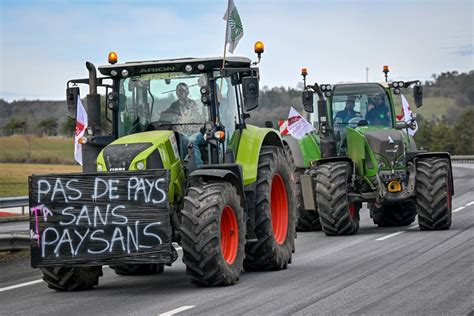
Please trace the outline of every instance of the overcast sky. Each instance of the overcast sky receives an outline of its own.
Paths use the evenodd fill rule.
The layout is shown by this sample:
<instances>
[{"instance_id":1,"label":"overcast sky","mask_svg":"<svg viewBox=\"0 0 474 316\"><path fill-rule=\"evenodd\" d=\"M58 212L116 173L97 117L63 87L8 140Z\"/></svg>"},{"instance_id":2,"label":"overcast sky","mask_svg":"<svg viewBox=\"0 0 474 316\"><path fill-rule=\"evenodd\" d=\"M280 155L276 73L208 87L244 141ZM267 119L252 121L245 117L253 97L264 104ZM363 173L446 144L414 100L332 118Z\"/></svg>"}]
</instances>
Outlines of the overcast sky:
<instances>
[{"instance_id":1,"label":"overcast sky","mask_svg":"<svg viewBox=\"0 0 474 316\"><path fill-rule=\"evenodd\" d=\"M379 81L383 80L382 65L389 65L393 79L428 79L433 74L451 70L466 71L474 69L473 0L421 1L395 0L387 1L355 0L337 1L265 0L234 0L243 23L244 35L233 55L253 56L253 42L263 40L266 49L261 62L261 85L295 87L301 79L299 74L301 66L309 69L309 80L330 83L345 81L365 81L366 67L369 67L369 80ZM222 56L226 21L222 20L228 0L177 0L135 1L129 0L99 1L48 1L0 0L1 63L0 97L7 100L22 99L64 99L66 80L88 76L84 63L90 61L97 65L106 64L108 51L118 51L119 62L180 57Z\"/></svg>"}]
</instances>

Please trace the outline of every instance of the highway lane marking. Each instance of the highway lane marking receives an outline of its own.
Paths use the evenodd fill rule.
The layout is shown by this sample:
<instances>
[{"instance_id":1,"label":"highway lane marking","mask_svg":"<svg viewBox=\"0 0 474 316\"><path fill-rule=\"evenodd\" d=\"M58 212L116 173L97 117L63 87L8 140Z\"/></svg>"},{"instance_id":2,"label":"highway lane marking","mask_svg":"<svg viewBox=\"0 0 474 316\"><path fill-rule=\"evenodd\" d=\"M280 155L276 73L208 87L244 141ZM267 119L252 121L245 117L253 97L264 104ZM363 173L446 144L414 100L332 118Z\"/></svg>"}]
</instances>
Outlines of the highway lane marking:
<instances>
[{"instance_id":1,"label":"highway lane marking","mask_svg":"<svg viewBox=\"0 0 474 316\"><path fill-rule=\"evenodd\" d=\"M167 316L174 315L183 311L194 308L196 306L181 306L181 307L174 309L164 313L159 314L159 316Z\"/></svg>"},{"instance_id":2,"label":"highway lane marking","mask_svg":"<svg viewBox=\"0 0 474 316\"><path fill-rule=\"evenodd\" d=\"M382 241L387 239L401 234L405 232L404 231L400 231L398 232L397 232L387 235L383 237L377 238L376 241Z\"/></svg>"},{"instance_id":3,"label":"highway lane marking","mask_svg":"<svg viewBox=\"0 0 474 316\"><path fill-rule=\"evenodd\" d=\"M468 203L467 202L466 206L474 205L474 201L472 201Z\"/></svg>"},{"instance_id":4,"label":"highway lane marking","mask_svg":"<svg viewBox=\"0 0 474 316\"><path fill-rule=\"evenodd\" d=\"M452 211L452 213L454 213L460 211L466 207L464 206L460 206L462 207L459 207Z\"/></svg>"},{"instance_id":5,"label":"highway lane marking","mask_svg":"<svg viewBox=\"0 0 474 316\"><path fill-rule=\"evenodd\" d=\"M10 290L27 286L43 282L43 280L41 279L37 280L36 280L23 283L6 287L2 288L0 288L0 292L6 291Z\"/></svg>"}]
</instances>

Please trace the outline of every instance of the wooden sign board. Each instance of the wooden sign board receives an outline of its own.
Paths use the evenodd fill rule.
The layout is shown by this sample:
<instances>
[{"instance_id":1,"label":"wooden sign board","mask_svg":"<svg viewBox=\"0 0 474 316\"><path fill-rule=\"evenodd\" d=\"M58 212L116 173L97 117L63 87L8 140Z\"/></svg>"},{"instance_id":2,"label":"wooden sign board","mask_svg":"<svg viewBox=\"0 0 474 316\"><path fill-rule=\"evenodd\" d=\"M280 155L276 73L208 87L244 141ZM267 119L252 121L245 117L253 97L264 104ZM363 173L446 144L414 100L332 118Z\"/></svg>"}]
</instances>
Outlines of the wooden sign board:
<instances>
[{"instance_id":1,"label":"wooden sign board","mask_svg":"<svg viewBox=\"0 0 474 316\"><path fill-rule=\"evenodd\" d=\"M31 263L32 267L51 266L78 265L86 266L116 264L159 263L169 264L177 259L177 254L171 243L171 229L168 198L169 178L169 170L157 170L45 175L34 175L29 177L29 198L31 249Z\"/></svg>"}]
</instances>

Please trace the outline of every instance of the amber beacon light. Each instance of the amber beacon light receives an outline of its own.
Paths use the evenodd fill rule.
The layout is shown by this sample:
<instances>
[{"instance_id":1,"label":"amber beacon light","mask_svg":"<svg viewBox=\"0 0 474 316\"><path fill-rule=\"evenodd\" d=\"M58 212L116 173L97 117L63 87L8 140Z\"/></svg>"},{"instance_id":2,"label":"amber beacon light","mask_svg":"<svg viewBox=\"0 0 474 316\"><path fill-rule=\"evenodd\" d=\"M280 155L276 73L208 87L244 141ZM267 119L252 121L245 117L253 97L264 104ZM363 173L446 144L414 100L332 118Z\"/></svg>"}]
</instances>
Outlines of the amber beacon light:
<instances>
[{"instance_id":1,"label":"amber beacon light","mask_svg":"<svg viewBox=\"0 0 474 316\"><path fill-rule=\"evenodd\" d=\"M108 55L108 61L110 64L114 64L117 63L118 59L117 53L112 51Z\"/></svg>"},{"instance_id":2,"label":"amber beacon light","mask_svg":"<svg viewBox=\"0 0 474 316\"><path fill-rule=\"evenodd\" d=\"M307 68L303 68L305 67L301 68L301 75L303 76L307 76L308 74Z\"/></svg>"},{"instance_id":3,"label":"amber beacon light","mask_svg":"<svg viewBox=\"0 0 474 316\"><path fill-rule=\"evenodd\" d=\"M264 52L264 43L260 41L257 41L254 46L254 50L256 54L260 55L261 54Z\"/></svg>"}]
</instances>

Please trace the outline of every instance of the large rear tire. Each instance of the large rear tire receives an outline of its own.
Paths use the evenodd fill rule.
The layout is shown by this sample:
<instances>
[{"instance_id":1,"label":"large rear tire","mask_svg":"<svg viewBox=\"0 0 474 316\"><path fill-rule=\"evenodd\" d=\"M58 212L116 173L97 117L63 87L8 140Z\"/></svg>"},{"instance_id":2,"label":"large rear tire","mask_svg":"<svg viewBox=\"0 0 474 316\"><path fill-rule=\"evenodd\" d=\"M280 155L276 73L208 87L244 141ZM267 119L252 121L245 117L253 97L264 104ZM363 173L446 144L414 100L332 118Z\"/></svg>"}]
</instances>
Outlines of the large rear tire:
<instances>
[{"instance_id":1,"label":"large rear tire","mask_svg":"<svg viewBox=\"0 0 474 316\"><path fill-rule=\"evenodd\" d=\"M120 265L110 266L110 268L114 270L116 274L121 275L127 276L132 275L151 275L161 273L164 271L164 264L133 264L131 265Z\"/></svg>"},{"instance_id":2,"label":"large rear tire","mask_svg":"<svg viewBox=\"0 0 474 316\"><path fill-rule=\"evenodd\" d=\"M406 226L410 224L414 221L417 214L415 202L403 202L403 203L384 205L377 207L373 202L370 206L370 213L374 223L381 227L387 227Z\"/></svg>"},{"instance_id":3,"label":"large rear tire","mask_svg":"<svg viewBox=\"0 0 474 316\"><path fill-rule=\"evenodd\" d=\"M416 198L419 226L420 230L446 230L450 228L452 220L452 214L451 177L449 164L449 160L445 158L418 158L416 165L417 174L416 179Z\"/></svg>"},{"instance_id":4,"label":"large rear tire","mask_svg":"<svg viewBox=\"0 0 474 316\"><path fill-rule=\"evenodd\" d=\"M47 267L41 268L43 275L43 279L47 284L49 288L59 291L75 291L88 290L98 285L99 277L103 275L102 268L101 266L95 266L93 267Z\"/></svg>"},{"instance_id":5,"label":"large rear tire","mask_svg":"<svg viewBox=\"0 0 474 316\"><path fill-rule=\"evenodd\" d=\"M257 176L256 192L255 229L256 241L247 242L245 249L246 255L244 262L245 271L260 271L285 269L291 261L292 253L294 249L294 240L296 233L296 213L294 191L294 184L292 180L292 170L283 149L278 147L262 147L260 152Z\"/></svg>"},{"instance_id":6,"label":"large rear tire","mask_svg":"<svg viewBox=\"0 0 474 316\"><path fill-rule=\"evenodd\" d=\"M317 206L320 218L322 229L325 234L329 236L351 235L358 233L359 223L359 210L360 206L354 202L350 203L348 198L349 188L348 183L351 173L351 168L349 162L331 162L320 165L316 170L316 175L315 179L316 185L316 196Z\"/></svg>"},{"instance_id":7,"label":"large rear tire","mask_svg":"<svg viewBox=\"0 0 474 316\"><path fill-rule=\"evenodd\" d=\"M233 285L238 281L243 267L244 251L246 228L243 216L244 211L240 197L235 187L227 182L214 182L210 183L202 183L188 188L184 201L183 209L181 213L182 217L181 231L182 235L181 244L183 251L183 261L186 266L187 274L191 277L191 282L199 286L212 286Z\"/></svg>"}]
</instances>

